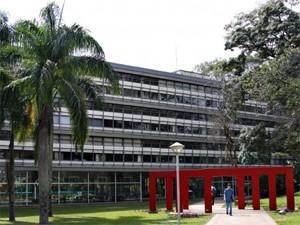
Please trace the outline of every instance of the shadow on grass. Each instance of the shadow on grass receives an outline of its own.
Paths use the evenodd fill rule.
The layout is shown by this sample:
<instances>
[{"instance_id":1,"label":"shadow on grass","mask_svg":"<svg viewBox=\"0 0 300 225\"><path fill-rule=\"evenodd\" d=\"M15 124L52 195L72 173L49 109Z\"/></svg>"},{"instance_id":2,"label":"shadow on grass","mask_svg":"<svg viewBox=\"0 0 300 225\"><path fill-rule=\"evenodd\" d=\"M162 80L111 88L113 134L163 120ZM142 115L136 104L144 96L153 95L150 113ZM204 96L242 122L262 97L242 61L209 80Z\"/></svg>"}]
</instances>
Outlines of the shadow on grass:
<instances>
[{"instance_id":1,"label":"shadow on grass","mask_svg":"<svg viewBox=\"0 0 300 225\"><path fill-rule=\"evenodd\" d=\"M175 219L173 217L163 218L159 218L155 219L145 218L141 216L123 216L116 218L91 217L85 217L66 217L62 218L58 217L54 217L53 220L48 224L55 225L73 225L71 224L78 225L126 225L124 224L133 225L147 225L162 224L166 224L168 220L173 219ZM18 221L13 223L6 221L8 220L0 219L0 224L3 225L35 225L38 223L34 223L23 221Z\"/></svg>"},{"instance_id":2,"label":"shadow on grass","mask_svg":"<svg viewBox=\"0 0 300 225\"><path fill-rule=\"evenodd\" d=\"M108 212L120 211L137 210L145 210L145 212L148 208L148 202L139 203L133 202L123 202L119 203L109 203L83 204L75 204L55 205L53 208L54 215L69 214L87 213ZM29 217L38 215L39 211L38 206L20 206L16 207L16 215L19 217ZM7 207L3 207L1 208L0 209L0 218L4 218L8 216L8 209Z\"/></svg>"}]
</instances>

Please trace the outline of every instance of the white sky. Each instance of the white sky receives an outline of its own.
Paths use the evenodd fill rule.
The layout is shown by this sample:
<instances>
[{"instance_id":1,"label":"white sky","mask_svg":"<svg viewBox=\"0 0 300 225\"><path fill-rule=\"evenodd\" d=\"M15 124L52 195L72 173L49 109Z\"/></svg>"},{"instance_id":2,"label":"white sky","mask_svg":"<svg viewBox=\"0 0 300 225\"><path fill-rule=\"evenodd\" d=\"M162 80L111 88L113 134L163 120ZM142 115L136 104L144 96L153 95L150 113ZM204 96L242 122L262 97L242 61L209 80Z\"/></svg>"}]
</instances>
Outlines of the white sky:
<instances>
[{"instance_id":1,"label":"white sky","mask_svg":"<svg viewBox=\"0 0 300 225\"><path fill-rule=\"evenodd\" d=\"M168 71L174 71L178 69L192 70L195 65L202 62L212 60L216 58L228 57L234 53L228 51L224 51L225 35L224 26L230 22L237 13L250 11L267 0L66 0L63 17L63 21L67 24L77 23L90 30L91 34L100 44L104 50L108 61L130 65ZM41 8L47 4L50 0L0 0L0 10L7 12L12 23L20 18L27 19L38 18L39 13ZM55 0L61 6L64 0Z\"/></svg>"}]
</instances>

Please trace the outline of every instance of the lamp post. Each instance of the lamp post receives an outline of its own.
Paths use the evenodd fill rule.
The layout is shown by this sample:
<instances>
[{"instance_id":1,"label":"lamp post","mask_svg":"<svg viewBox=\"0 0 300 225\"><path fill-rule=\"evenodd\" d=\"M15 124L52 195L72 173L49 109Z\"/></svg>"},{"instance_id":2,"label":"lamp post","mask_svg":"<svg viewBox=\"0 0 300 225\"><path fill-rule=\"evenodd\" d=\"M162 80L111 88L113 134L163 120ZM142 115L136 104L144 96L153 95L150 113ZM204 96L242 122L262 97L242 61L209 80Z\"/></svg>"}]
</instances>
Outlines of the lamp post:
<instances>
[{"instance_id":1,"label":"lamp post","mask_svg":"<svg viewBox=\"0 0 300 225\"><path fill-rule=\"evenodd\" d=\"M172 148L171 149L176 155L176 181L177 199L177 217L178 225L180 225L180 185L179 168L179 155L182 151L184 147L185 146L177 142L175 142L175 143L168 147Z\"/></svg>"}]
</instances>

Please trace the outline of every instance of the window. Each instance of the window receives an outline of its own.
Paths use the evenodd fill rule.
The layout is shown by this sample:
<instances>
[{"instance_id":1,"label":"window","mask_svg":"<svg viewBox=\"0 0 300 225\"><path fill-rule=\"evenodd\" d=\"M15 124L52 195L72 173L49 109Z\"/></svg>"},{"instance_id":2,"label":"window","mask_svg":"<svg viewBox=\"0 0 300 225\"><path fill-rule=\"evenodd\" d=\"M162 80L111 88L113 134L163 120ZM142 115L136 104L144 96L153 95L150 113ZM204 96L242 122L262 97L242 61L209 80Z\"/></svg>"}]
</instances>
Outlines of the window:
<instances>
[{"instance_id":1,"label":"window","mask_svg":"<svg viewBox=\"0 0 300 225\"><path fill-rule=\"evenodd\" d=\"M67 116L60 116L60 124L67 125L71 124L70 123L70 118Z\"/></svg>"},{"instance_id":2,"label":"window","mask_svg":"<svg viewBox=\"0 0 300 225\"><path fill-rule=\"evenodd\" d=\"M109 162L113 162L113 154L105 154L105 160Z\"/></svg>"},{"instance_id":3,"label":"window","mask_svg":"<svg viewBox=\"0 0 300 225\"><path fill-rule=\"evenodd\" d=\"M113 122L114 121L105 119L104 121L104 125L105 127L109 127L112 128L113 126Z\"/></svg>"},{"instance_id":4,"label":"window","mask_svg":"<svg viewBox=\"0 0 300 225\"><path fill-rule=\"evenodd\" d=\"M183 90L188 91L190 91L190 85L185 83L183 85Z\"/></svg>"},{"instance_id":5,"label":"window","mask_svg":"<svg viewBox=\"0 0 300 225\"><path fill-rule=\"evenodd\" d=\"M103 126L103 122L102 119L97 119L93 118L92 120L90 117L88 121L89 125L89 126L94 127L102 127Z\"/></svg>"},{"instance_id":6,"label":"window","mask_svg":"<svg viewBox=\"0 0 300 225\"><path fill-rule=\"evenodd\" d=\"M114 128L122 128L123 126L123 124L121 120L114 120Z\"/></svg>"},{"instance_id":7,"label":"window","mask_svg":"<svg viewBox=\"0 0 300 225\"><path fill-rule=\"evenodd\" d=\"M167 101L167 94L160 94L160 100L163 101Z\"/></svg>"},{"instance_id":8,"label":"window","mask_svg":"<svg viewBox=\"0 0 300 225\"><path fill-rule=\"evenodd\" d=\"M10 140L10 132L8 131L0 131L0 140Z\"/></svg>"},{"instance_id":9,"label":"window","mask_svg":"<svg viewBox=\"0 0 300 225\"><path fill-rule=\"evenodd\" d=\"M123 162L123 155L121 154L115 154L115 162Z\"/></svg>"},{"instance_id":10,"label":"window","mask_svg":"<svg viewBox=\"0 0 300 225\"><path fill-rule=\"evenodd\" d=\"M132 122L130 121L124 121L124 129L132 129Z\"/></svg>"},{"instance_id":11,"label":"window","mask_svg":"<svg viewBox=\"0 0 300 225\"><path fill-rule=\"evenodd\" d=\"M130 155L126 154L124 158L124 161L127 162L133 162L134 157L132 156L134 155Z\"/></svg>"},{"instance_id":12,"label":"window","mask_svg":"<svg viewBox=\"0 0 300 225\"><path fill-rule=\"evenodd\" d=\"M54 115L53 118L53 123L55 124L59 124L59 116L58 115Z\"/></svg>"},{"instance_id":13,"label":"window","mask_svg":"<svg viewBox=\"0 0 300 225\"><path fill-rule=\"evenodd\" d=\"M151 162L151 156L149 155L143 155L143 162Z\"/></svg>"}]
</instances>

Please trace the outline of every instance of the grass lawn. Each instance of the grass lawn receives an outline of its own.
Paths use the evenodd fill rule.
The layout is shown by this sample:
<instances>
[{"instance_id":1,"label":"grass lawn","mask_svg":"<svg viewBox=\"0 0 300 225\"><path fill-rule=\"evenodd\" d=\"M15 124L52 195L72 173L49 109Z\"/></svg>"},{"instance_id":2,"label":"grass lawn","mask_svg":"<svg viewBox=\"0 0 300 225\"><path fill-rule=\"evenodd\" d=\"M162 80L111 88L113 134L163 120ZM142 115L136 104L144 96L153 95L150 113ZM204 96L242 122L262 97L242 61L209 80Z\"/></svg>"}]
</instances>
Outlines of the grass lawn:
<instances>
[{"instance_id":1,"label":"grass lawn","mask_svg":"<svg viewBox=\"0 0 300 225\"><path fill-rule=\"evenodd\" d=\"M292 213L288 213L285 215L279 215L277 212L273 211L267 211L271 217L275 220L278 225L299 225L300 223L300 212L299 210L297 211ZM278 208L282 208L286 207L286 197L284 196L277 198L277 204ZM300 192L297 192L295 196L295 202L296 208L300 208ZM267 199L262 199L261 202L261 206L266 210L268 210L269 204L269 200Z\"/></svg>"},{"instance_id":2,"label":"grass lawn","mask_svg":"<svg viewBox=\"0 0 300 225\"><path fill-rule=\"evenodd\" d=\"M148 203L117 203L119 204L106 203L102 204L88 205L87 204L73 205L63 205L54 207L54 216L50 220L50 225L58 225L62 224L69 225L132 225L147 225L170 224L176 224L176 216L165 213L162 207L157 214L149 214L147 211L148 207ZM0 208L0 225L9 225L13 224L18 225L32 225L38 223L38 207L18 207L16 210L17 222L13 223L8 222L7 217L7 208ZM197 225L205 224L213 215L204 215L197 218L186 218L182 220L182 224Z\"/></svg>"}]
</instances>

